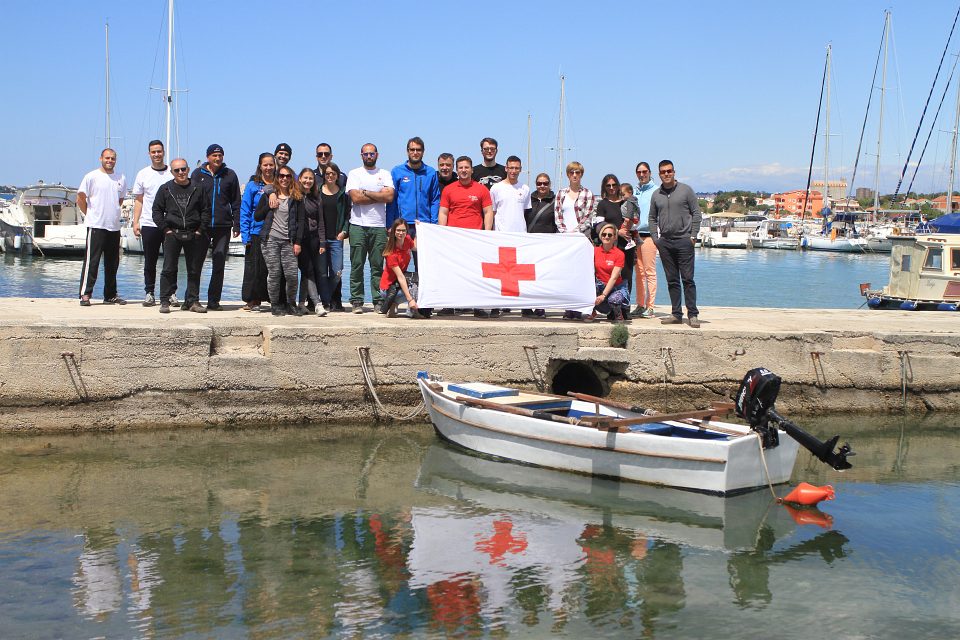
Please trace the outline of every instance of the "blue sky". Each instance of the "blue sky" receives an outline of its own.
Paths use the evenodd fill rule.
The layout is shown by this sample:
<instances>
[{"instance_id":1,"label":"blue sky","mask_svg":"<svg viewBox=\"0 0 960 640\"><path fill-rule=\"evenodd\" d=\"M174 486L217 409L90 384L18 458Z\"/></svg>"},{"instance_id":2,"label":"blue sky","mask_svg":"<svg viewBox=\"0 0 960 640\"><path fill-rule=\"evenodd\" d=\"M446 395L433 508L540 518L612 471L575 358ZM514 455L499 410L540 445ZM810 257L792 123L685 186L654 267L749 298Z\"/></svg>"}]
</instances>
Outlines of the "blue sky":
<instances>
[{"instance_id":1,"label":"blue sky","mask_svg":"<svg viewBox=\"0 0 960 640\"><path fill-rule=\"evenodd\" d=\"M490 11L478 11L478 3L224 2L177 2L178 84L185 92L180 101L182 154L195 163L212 141L224 145L227 163L246 179L260 153L285 140L294 148L293 166L314 165L313 148L321 140L330 142L343 170L359 165L359 146L368 141L378 144L384 168L405 160L404 143L412 135L424 137L431 164L442 150L479 158L479 139L488 135L499 139L501 162L511 153L527 158L527 114L533 115L531 169L553 171L561 72L566 76L568 157L586 165L585 183L594 190L607 171L632 180L635 162L673 158L681 178L699 191L739 188L777 190L804 187L826 44L833 43L835 80L832 104L831 179L850 176L886 9L893 11L893 37L888 72L881 191L893 191L958 5L947 2L876 1L605 3L535 2L490 4ZM0 69L5 79L0 108L4 123L0 184L26 184L39 178L76 185L85 171L95 167L104 136L104 21L110 20L112 134L120 168L130 176L147 163L146 141L164 135L160 93L148 88L165 84L165 0L54 2L39 0L6 5ZM944 191L955 95L951 87L915 188ZM872 186L874 157L864 156L856 186ZM876 150L876 116L868 123L867 149ZM960 33L955 33L946 68L960 49ZM823 162L818 151L814 176L821 177ZM941 94L944 73L936 91L931 115Z\"/></svg>"}]
</instances>

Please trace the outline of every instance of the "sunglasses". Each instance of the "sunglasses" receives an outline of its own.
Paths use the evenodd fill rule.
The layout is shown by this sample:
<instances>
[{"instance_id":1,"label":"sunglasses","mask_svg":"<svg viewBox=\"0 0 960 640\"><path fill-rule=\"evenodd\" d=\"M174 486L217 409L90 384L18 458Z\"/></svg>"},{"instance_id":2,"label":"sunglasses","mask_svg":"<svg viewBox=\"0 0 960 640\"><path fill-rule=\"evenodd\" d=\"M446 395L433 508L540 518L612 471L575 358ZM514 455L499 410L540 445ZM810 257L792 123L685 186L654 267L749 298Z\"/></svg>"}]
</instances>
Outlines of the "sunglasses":
<instances>
[{"instance_id":1,"label":"sunglasses","mask_svg":"<svg viewBox=\"0 0 960 640\"><path fill-rule=\"evenodd\" d=\"M317 152L316 155L316 157L327 157L333 154L330 152Z\"/></svg>"},{"instance_id":2,"label":"sunglasses","mask_svg":"<svg viewBox=\"0 0 960 640\"><path fill-rule=\"evenodd\" d=\"M675 170L671 169L662 169L661 171L660 169L660 174L671 174L675 173Z\"/></svg>"},{"instance_id":3,"label":"sunglasses","mask_svg":"<svg viewBox=\"0 0 960 640\"><path fill-rule=\"evenodd\" d=\"M606 186L606 188L618 188L619 185L615 183L608 183Z\"/></svg>"},{"instance_id":4,"label":"sunglasses","mask_svg":"<svg viewBox=\"0 0 960 640\"><path fill-rule=\"evenodd\" d=\"M293 174L288 174L283 173L279 174L278 178L282 180L285 179L293 179Z\"/></svg>"},{"instance_id":5,"label":"sunglasses","mask_svg":"<svg viewBox=\"0 0 960 640\"><path fill-rule=\"evenodd\" d=\"M548 182L538 182L537 181L536 186L548 186L551 184Z\"/></svg>"},{"instance_id":6,"label":"sunglasses","mask_svg":"<svg viewBox=\"0 0 960 640\"><path fill-rule=\"evenodd\" d=\"M174 173L185 173L189 170L188 169L187 167L184 167L180 168L173 168L170 170Z\"/></svg>"},{"instance_id":7,"label":"sunglasses","mask_svg":"<svg viewBox=\"0 0 960 640\"><path fill-rule=\"evenodd\" d=\"M614 234L612 233L604 233L600 234L601 239L602 238L609 238L614 236Z\"/></svg>"}]
</instances>

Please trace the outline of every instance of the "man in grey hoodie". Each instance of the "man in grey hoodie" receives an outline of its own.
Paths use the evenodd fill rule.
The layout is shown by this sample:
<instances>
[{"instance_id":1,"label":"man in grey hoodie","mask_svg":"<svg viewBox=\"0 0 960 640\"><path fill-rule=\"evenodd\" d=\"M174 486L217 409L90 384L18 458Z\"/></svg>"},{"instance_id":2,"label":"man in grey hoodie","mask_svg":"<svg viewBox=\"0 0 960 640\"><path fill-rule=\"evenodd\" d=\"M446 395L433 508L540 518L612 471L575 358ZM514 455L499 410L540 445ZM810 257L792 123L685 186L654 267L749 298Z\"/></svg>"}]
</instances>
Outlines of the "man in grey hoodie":
<instances>
[{"instance_id":1,"label":"man in grey hoodie","mask_svg":"<svg viewBox=\"0 0 960 640\"><path fill-rule=\"evenodd\" d=\"M673 163L669 160L662 160L659 164L661 187L653 193L650 203L649 217L650 233L659 251L668 286L672 307L672 315L661 320L663 324L682 324L681 287L682 282L683 298L686 304L690 327L700 328L696 303L696 286L694 280L694 247L701 223L701 216L696 195L688 185L677 182Z\"/></svg>"}]
</instances>

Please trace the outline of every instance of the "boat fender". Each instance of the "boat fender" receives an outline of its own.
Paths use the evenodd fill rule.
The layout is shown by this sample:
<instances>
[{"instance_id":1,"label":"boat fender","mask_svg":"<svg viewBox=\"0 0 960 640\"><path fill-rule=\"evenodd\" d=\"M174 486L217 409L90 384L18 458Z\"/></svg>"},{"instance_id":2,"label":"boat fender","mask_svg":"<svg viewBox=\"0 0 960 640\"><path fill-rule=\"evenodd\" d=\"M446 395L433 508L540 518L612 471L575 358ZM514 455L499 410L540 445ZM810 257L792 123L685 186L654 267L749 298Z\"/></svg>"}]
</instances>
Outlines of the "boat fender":
<instances>
[{"instance_id":1,"label":"boat fender","mask_svg":"<svg viewBox=\"0 0 960 640\"><path fill-rule=\"evenodd\" d=\"M957 311L960 306L956 303L939 303L937 307L937 311Z\"/></svg>"},{"instance_id":2,"label":"boat fender","mask_svg":"<svg viewBox=\"0 0 960 640\"><path fill-rule=\"evenodd\" d=\"M918 308L918 304L916 301L906 300L899 305L901 310L913 311Z\"/></svg>"},{"instance_id":3,"label":"boat fender","mask_svg":"<svg viewBox=\"0 0 960 640\"><path fill-rule=\"evenodd\" d=\"M834 500L834 491L831 485L821 486L815 486L802 481L798 486L785 496L781 501L788 503L805 506L813 506L824 500Z\"/></svg>"}]
</instances>

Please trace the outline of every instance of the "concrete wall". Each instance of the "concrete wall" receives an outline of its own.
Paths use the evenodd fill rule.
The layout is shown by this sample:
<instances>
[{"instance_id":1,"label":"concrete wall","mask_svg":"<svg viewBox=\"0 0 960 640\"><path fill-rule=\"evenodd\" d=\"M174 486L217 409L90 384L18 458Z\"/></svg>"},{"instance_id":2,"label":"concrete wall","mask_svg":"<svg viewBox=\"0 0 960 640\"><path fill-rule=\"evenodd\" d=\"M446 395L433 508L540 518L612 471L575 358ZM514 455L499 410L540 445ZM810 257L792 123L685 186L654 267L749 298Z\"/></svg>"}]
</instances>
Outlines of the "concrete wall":
<instances>
[{"instance_id":1,"label":"concrete wall","mask_svg":"<svg viewBox=\"0 0 960 640\"><path fill-rule=\"evenodd\" d=\"M664 410L698 407L729 397L747 370L764 365L783 377L784 385L778 407L782 412L857 411L897 411L902 407L902 373L906 374L908 410L957 410L960 406L960 332L953 330L957 314L937 313L715 309L702 311L703 329L663 325L655 320L636 320L629 326L630 338L627 349L608 347L611 325L548 320L520 320L515 314L496 321L461 317L420 321L388 319L376 314L335 314L326 318L280 318L235 312L162 316L138 306L119 309L96 308L88 315L63 301L41 301L30 315L4 309L0 319L0 431L108 429L168 425L252 424L268 422L369 420L376 414L363 382L357 347L367 347L378 394L392 413L407 413L419 400L413 381L418 370L428 370L447 379L481 380L533 387L540 381L549 384L568 362L584 362L611 396Z\"/></svg>"}]
</instances>

